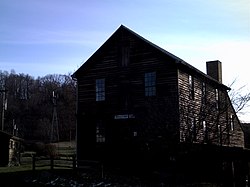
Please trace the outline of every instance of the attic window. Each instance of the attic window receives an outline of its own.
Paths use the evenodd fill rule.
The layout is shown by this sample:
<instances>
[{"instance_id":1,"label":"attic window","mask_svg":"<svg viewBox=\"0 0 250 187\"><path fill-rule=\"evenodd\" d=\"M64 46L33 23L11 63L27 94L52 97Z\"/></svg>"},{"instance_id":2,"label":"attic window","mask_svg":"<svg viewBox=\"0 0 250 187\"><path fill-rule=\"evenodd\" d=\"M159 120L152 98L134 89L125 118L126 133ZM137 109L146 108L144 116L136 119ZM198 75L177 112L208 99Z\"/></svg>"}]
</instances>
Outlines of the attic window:
<instances>
[{"instance_id":1,"label":"attic window","mask_svg":"<svg viewBox=\"0 0 250 187\"><path fill-rule=\"evenodd\" d=\"M130 50L129 46L125 45L127 46L122 46L122 47L121 51L122 49L121 56L121 63L122 67L127 67L129 63L130 54Z\"/></svg>"},{"instance_id":2,"label":"attic window","mask_svg":"<svg viewBox=\"0 0 250 187\"><path fill-rule=\"evenodd\" d=\"M130 44L128 40L124 39L125 40L121 41L121 43L119 47L120 65L122 67L127 67L129 65L130 57Z\"/></svg>"},{"instance_id":3,"label":"attic window","mask_svg":"<svg viewBox=\"0 0 250 187\"><path fill-rule=\"evenodd\" d=\"M96 101L104 101L105 99L105 79L96 79Z\"/></svg>"},{"instance_id":4,"label":"attic window","mask_svg":"<svg viewBox=\"0 0 250 187\"><path fill-rule=\"evenodd\" d=\"M150 73L145 73L145 96L155 96L156 94L156 72L148 72Z\"/></svg>"}]
</instances>

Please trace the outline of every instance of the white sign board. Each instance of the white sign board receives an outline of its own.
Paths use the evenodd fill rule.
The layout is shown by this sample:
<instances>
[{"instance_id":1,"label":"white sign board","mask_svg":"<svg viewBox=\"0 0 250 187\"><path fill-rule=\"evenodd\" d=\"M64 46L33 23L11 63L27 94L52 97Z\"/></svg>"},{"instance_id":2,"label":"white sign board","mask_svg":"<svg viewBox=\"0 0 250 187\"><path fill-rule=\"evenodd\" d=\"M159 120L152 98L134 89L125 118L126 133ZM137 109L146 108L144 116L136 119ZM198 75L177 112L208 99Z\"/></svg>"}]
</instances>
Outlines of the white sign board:
<instances>
[{"instance_id":1,"label":"white sign board","mask_svg":"<svg viewBox=\"0 0 250 187\"><path fill-rule=\"evenodd\" d=\"M122 114L120 115L116 115L115 114L114 119L131 119L135 118L134 114Z\"/></svg>"}]
</instances>

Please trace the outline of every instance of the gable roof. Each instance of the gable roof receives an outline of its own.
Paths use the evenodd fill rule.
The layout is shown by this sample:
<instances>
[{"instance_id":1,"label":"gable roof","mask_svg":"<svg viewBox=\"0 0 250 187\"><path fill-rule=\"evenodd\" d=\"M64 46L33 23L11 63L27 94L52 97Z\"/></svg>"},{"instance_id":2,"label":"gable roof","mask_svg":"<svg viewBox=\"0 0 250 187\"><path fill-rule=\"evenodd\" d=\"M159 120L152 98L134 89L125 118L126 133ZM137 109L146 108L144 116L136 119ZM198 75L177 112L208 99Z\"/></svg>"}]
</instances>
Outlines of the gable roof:
<instances>
[{"instance_id":1,"label":"gable roof","mask_svg":"<svg viewBox=\"0 0 250 187\"><path fill-rule=\"evenodd\" d=\"M23 139L19 137L13 135L4 131L0 130L0 136L10 139L15 139L16 140L23 141Z\"/></svg>"},{"instance_id":2,"label":"gable roof","mask_svg":"<svg viewBox=\"0 0 250 187\"><path fill-rule=\"evenodd\" d=\"M220 86L224 87L224 89L230 90L230 88L221 83L215 79L209 76L193 66L186 62L180 58L162 48L153 43L146 39L141 36L123 25L121 25L109 38L91 57L77 70L73 73L72 78L76 78L79 71L82 71L90 62L105 46L117 33L122 32L126 32L133 35L134 36L138 39L152 47L162 53L162 54L172 58L175 62L177 66L181 66L191 70L207 78L213 82L220 85Z\"/></svg>"}]
</instances>

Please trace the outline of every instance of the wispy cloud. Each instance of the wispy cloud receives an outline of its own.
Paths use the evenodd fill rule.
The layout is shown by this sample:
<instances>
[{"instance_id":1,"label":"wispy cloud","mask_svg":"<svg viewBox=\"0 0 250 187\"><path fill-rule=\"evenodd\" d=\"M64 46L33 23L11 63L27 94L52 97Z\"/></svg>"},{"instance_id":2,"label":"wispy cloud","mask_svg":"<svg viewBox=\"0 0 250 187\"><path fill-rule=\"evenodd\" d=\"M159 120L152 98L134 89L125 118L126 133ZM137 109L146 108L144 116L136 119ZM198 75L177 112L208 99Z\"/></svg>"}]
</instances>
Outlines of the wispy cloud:
<instances>
[{"instance_id":1,"label":"wispy cloud","mask_svg":"<svg viewBox=\"0 0 250 187\"><path fill-rule=\"evenodd\" d=\"M52 30L38 29L40 30L32 29L18 29L13 33L9 33L6 37L0 36L1 41L0 42L2 44L17 44L28 45L33 44L31 45L38 44L65 44L72 45L70 44L79 45L85 45L90 46L98 44L101 41L106 37L107 37L104 32L98 31L89 31L77 30L79 31L73 30ZM1 32L3 33L5 31L0 31Z\"/></svg>"}]
</instances>

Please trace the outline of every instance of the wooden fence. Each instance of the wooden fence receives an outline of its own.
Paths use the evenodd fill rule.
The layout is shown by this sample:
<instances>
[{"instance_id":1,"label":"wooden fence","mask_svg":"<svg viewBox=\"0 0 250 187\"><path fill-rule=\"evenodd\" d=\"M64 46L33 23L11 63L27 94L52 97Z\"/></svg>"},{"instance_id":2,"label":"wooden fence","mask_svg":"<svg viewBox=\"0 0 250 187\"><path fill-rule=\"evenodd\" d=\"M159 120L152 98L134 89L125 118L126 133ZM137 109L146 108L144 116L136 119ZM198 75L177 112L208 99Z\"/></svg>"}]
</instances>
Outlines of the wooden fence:
<instances>
[{"instance_id":1,"label":"wooden fence","mask_svg":"<svg viewBox=\"0 0 250 187\"><path fill-rule=\"evenodd\" d=\"M100 161L92 160L77 160L75 156L75 155L68 156L62 155L60 155L56 157L39 157L35 155L32 155L32 170L34 171L38 168L44 167L48 167L52 170L55 168L67 168L75 170L77 169L87 171L92 171L97 172L101 174L101 177L103 177L103 165Z\"/></svg>"},{"instance_id":2,"label":"wooden fence","mask_svg":"<svg viewBox=\"0 0 250 187\"><path fill-rule=\"evenodd\" d=\"M36 170L36 168L43 167L50 167L50 169L54 169L56 167L67 168L76 169L76 160L75 156L68 157L64 158L66 157L37 157L36 155L32 155L32 170Z\"/></svg>"}]
</instances>

